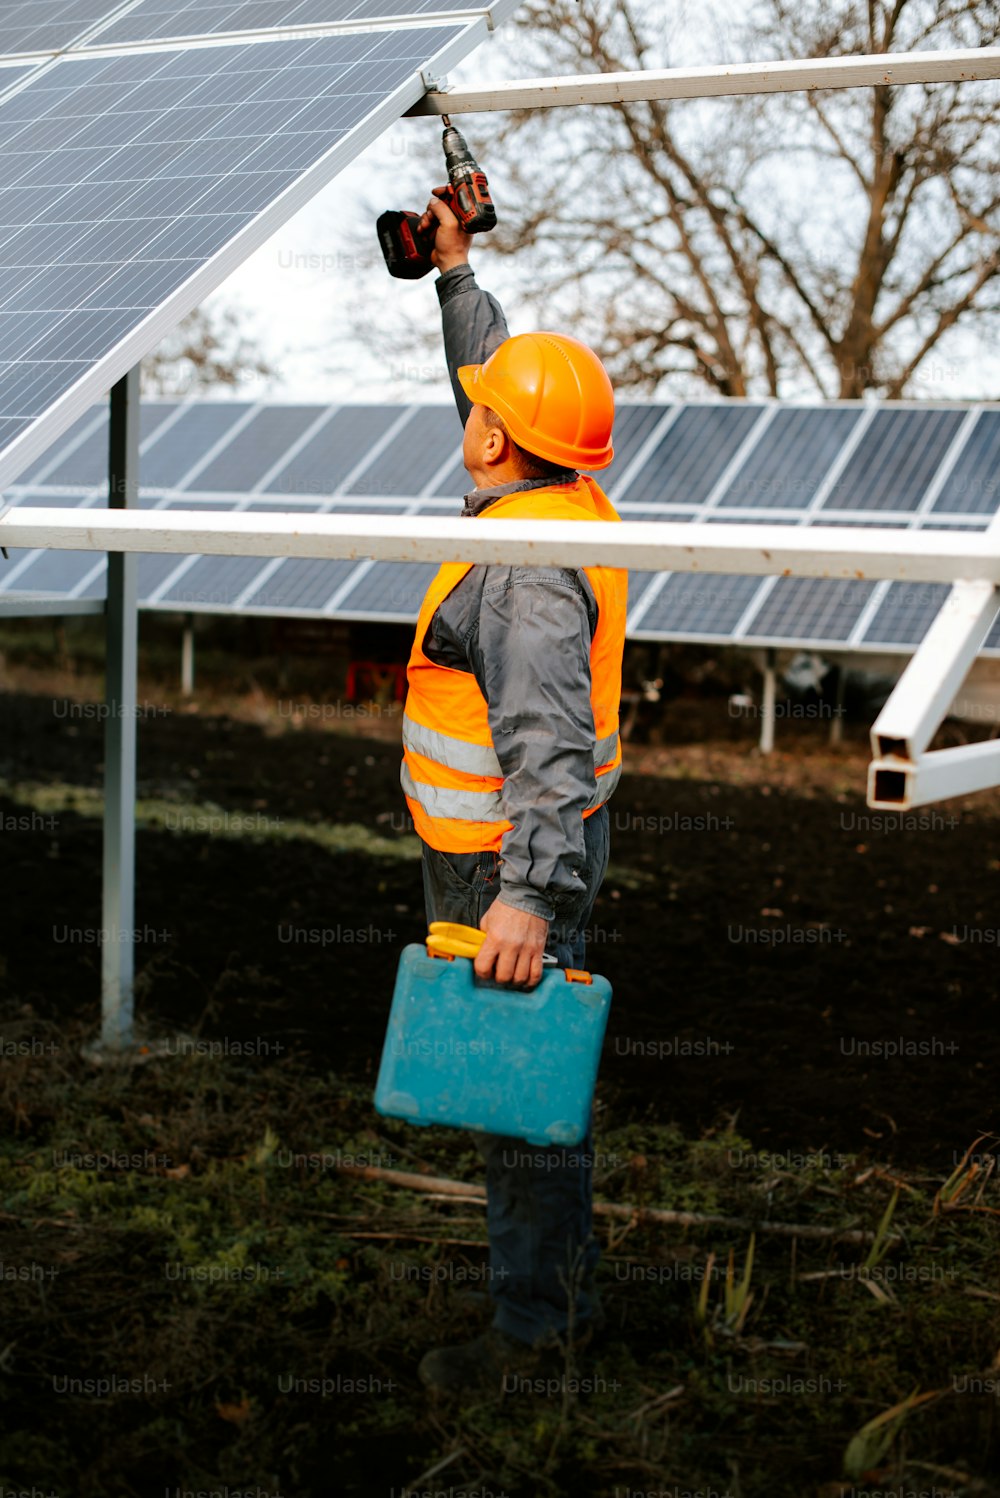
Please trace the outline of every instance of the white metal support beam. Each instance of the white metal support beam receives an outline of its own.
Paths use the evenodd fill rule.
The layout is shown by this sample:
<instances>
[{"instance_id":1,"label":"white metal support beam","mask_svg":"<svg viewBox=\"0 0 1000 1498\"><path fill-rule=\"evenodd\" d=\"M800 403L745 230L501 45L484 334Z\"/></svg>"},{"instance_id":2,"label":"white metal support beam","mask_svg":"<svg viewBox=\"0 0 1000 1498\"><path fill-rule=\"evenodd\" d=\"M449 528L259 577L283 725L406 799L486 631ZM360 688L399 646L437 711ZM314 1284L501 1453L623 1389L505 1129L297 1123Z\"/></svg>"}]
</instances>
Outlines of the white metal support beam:
<instances>
[{"instance_id":1,"label":"white metal support beam","mask_svg":"<svg viewBox=\"0 0 1000 1498\"><path fill-rule=\"evenodd\" d=\"M900 812L915 807L1000 786L1000 740L989 739L975 743L931 752L914 761L888 758L873 762L869 769L868 806Z\"/></svg>"},{"instance_id":2,"label":"white metal support beam","mask_svg":"<svg viewBox=\"0 0 1000 1498\"><path fill-rule=\"evenodd\" d=\"M982 789L1000 782L1000 743L991 741L925 754L926 748L961 685L998 611L1000 592L987 580L957 582L901 677L871 730L873 758L868 776L868 804L872 807L901 810Z\"/></svg>"},{"instance_id":3,"label":"white metal support beam","mask_svg":"<svg viewBox=\"0 0 1000 1498\"><path fill-rule=\"evenodd\" d=\"M191 696L194 691L194 640L195 618L193 614L187 613L184 618L181 652L181 680L180 687L182 696Z\"/></svg>"},{"instance_id":4,"label":"white metal support beam","mask_svg":"<svg viewBox=\"0 0 1000 1498\"><path fill-rule=\"evenodd\" d=\"M437 115L597 104L616 104L661 99L680 99L953 81L978 81L1000 77L1000 48L968 48L711 66L693 68L576 75L511 81L485 88L458 88L444 92L429 92L408 111L409 116Z\"/></svg>"},{"instance_id":5,"label":"white metal support beam","mask_svg":"<svg viewBox=\"0 0 1000 1498\"><path fill-rule=\"evenodd\" d=\"M549 566L612 566L640 570L941 582L955 584L948 603L919 649L873 731L877 757L869 777L869 805L899 808L1000 783L1000 744L921 756L988 630L1000 599L1000 521L984 532L944 531L929 535L892 529L626 521L618 523L478 520L472 527L453 517L387 515L375 531L369 515L170 511L75 511L17 505L0 513L0 546L105 551L122 567L118 582L109 566L109 699L124 705L135 698L135 631L134 576L129 593L129 566L136 552L260 556L342 557L419 562L456 561ZM125 922L116 885L131 854L125 806L135 791L122 783L128 732L134 733L134 716L112 709L109 719L109 817L118 809L108 848L118 843L117 864L109 869L112 924ZM135 488L130 456L136 435L120 412L112 437L112 469L117 505L126 505ZM118 942L106 955L108 1013L121 1017L128 947ZM120 1017L106 1021L111 1034L120 1028ZM121 624L121 644L111 615L114 609Z\"/></svg>"},{"instance_id":6,"label":"white metal support beam","mask_svg":"<svg viewBox=\"0 0 1000 1498\"><path fill-rule=\"evenodd\" d=\"M198 510L84 511L18 505L0 516L0 545L94 551L353 558L426 562L453 561L575 567L601 565L636 569L864 579L953 582L978 578L1000 585L1000 532L934 532L932 548L924 534L877 527L861 530L838 527L623 521L612 526L600 521L478 520L473 527L455 517L387 515L374 530L371 515L215 512Z\"/></svg>"},{"instance_id":7,"label":"white metal support beam","mask_svg":"<svg viewBox=\"0 0 1000 1498\"><path fill-rule=\"evenodd\" d=\"M133 551L109 551L106 623L105 799L104 812L102 943L102 1046L110 1052L120 1052L131 1044L133 1019L137 653L137 554ZM109 472L109 517L138 505L139 418L139 366L135 366L112 387L110 405Z\"/></svg>"},{"instance_id":8,"label":"white metal support beam","mask_svg":"<svg viewBox=\"0 0 1000 1498\"><path fill-rule=\"evenodd\" d=\"M923 754L966 675L994 619L1000 600L993 585L985 580L956 582L919 647L909 662L870 732L874 758L890 756L913 760Z\"/></svg>"},{"instance_id":9,"label":"white metal support beam","mask_svg":"<svg viewBox=\"0 0 1000 1498\"><path fill-rule=\"evenodd\" d=\"M763 695L759 746L761 753L766 754L773 752L775 740L776 700L776 651L772 648L767 648L763 673Z\"/></svg>"}]
</instances>

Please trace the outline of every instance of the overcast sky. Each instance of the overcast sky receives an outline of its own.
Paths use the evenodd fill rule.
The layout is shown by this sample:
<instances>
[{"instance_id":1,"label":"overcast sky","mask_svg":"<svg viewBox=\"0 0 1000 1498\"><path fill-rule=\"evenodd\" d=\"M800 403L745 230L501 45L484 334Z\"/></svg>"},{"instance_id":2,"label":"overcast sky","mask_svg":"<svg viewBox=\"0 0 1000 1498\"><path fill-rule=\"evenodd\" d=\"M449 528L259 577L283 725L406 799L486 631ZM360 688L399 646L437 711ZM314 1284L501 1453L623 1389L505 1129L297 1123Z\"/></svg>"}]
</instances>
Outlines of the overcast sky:
<instances>
[{"instance_id":1,"label":"overcast sky","mask_svg":"<svg viewBox=\"0 0 1000 1498\"><path fill-rule=\"evenodd\" d=\"M238 308L241 324L279 374L278 380L254 380L227 394L283 401L445 401L451 398L441 355L377 360L353 330L353 309L361 305L386 330L403 324L440 328L434 273L415 283L394 280L386 272L375 237L374 216L385 207L421 209L430 189L443 175L443 159L432 154L440 136L440 122L429 118L400 120L244 264L205 302L205 308ZM914 395L940 396L960 385L963 395L995 399L1000 385L1000 357L972 332L955 335L946 350L929 356L924 387L915 386ZM670 4L672 62L698 64L733 60L725 23L726 10L737 0L716 0L716 16L706 25L706 2ZM454 87L522 75L500 31L448 76ZM531 328L530 314L519 313L515 269L492 258L485 246L472 256L481 283L501 299L512 333ZM491 162L482 142L499 117L467 115L457 120L489 176ZM431 161L440 160L441 174L424 182L428 145ZM491 187L502 214L504 181L491 175ZM671 393L705 395L701 383Z\"/></svg>"}]
</instances>

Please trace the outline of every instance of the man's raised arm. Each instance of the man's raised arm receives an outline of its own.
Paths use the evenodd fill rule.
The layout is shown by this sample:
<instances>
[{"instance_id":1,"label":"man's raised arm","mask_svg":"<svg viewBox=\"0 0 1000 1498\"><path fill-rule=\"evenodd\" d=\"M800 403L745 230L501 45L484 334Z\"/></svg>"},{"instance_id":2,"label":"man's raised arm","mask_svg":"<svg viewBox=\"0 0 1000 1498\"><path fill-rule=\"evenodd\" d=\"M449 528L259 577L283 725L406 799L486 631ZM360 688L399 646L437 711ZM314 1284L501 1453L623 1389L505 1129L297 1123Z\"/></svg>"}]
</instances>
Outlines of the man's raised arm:
<instances>
[{"instance_id":1,"label":"man's raised arm","mask_svg":"<svg viewBox=\"0 0 1000 1498\"><path fill-rule=\"evenodd\" d=\"M464 427L472 405L458 382L455 370L462 365L482 363L509 335L504 313L495 298L477 285L474 273L469 263L469 238L450 209L436 195L431 200L419 226L426 232L433 219L438 220L431 260L441 273L435 284L441 308L446 361L460 419ZM435 195L447 189L435 188Z\"/></svg>"}]
</instances>

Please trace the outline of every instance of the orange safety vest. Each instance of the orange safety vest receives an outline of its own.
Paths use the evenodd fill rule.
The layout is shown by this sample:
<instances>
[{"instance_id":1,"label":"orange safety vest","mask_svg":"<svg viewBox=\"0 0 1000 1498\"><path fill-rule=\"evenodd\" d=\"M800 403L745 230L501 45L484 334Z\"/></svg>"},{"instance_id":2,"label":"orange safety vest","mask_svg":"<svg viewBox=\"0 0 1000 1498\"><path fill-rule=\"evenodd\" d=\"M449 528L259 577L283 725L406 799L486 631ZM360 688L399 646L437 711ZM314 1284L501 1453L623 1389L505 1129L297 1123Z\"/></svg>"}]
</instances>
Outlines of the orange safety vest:
<instances>
[{"instance_id":1,"label":"orange safety vest","mask_svg":"<svg viewBox=\"0 0 1000 1498\"><path fill-rule=\"evenodd\" d=\"M415 828L425 843L442 852L500 851L504 834L513 828L501 810L502 771L489 728L487 703L473 673L436 664L424 654L423 643L435 611L471 569L472 563L443 563L423 600L408 668L408 692L403 723L404 755L400 778ZM582 816L589 816L608 800L620 776L622 755L618 729L627 602L627 570L597 566L584 568L600 610L590 649L591 699L595 730L595 793ZM571 483L505 495L479 513L484 517L617 521L621 519L595 481L585 474Z\"/></svg>"}]
</instances>

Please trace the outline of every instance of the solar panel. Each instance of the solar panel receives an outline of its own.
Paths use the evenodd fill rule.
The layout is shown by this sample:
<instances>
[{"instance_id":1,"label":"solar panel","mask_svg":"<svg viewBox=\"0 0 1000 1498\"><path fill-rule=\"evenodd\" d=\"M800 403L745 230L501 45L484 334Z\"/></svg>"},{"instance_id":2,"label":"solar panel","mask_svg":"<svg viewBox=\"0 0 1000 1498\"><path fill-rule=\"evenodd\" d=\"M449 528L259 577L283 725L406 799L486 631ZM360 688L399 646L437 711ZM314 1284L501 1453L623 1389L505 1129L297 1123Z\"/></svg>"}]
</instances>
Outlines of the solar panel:
<instances>
[{"instance_id":1,"label":"solar panel","mask_svg":"<svg viewBox=\"0 0 1000 1498\"><path fill-rule=\"evenodd\" d=\"M0 0L0 44L5 54L61 50L78 41L97 24L121 9L123 0Z\"/></svg>"},{"instance_id":2,"label":"solar panel","mask_svg":"<svg viewBox=\"0 0 1000 1498\"><path fill-rule=\"evenodd\" d=\"M933 506L933 511L969 514L994 514L1000 505L1000 411L983 410Z\"/></svg>"},{"instance_id":3,"label":"solar panel","mask_svg":"<svg viewBox=\"0 0 1000 1498\"><path fill-rule=\"evenodd\" d=\"M266 559L259 557L206 556L201 558L158 600L161 604L174 606L195 605L204 610L216 606L231 606L248 585L260 574L266 564Z\"/></svg>"},{"instance_id":4,"label":"solar panel","mask_svg":"<svg viewBox=\"0 0 1000 1498\"><path fill-rule=\"evenodd\" d=\"M327 560L306 558L287 558L280 565L245 602L245 608L251 612L264 610L282 613L321 612L337 591L362 564L350 559ZM400 505L379 507L352 504L340 507L354 513L381 515L401 513L405 506Z\"/></svg>"},{"instance_id":5,"label":"solar panel","mask_svg":"<svg viewBox=\"0 0 1000 1498\"><path fill-rule=\"evenodd\" d=\"M463 496L473 488L474 484L465 468L460 453L438 480L433 489L432 494L459 498Z\"/></svg>"},{"instance_id":6,"label":"solar panel","mask_svg":"<svg viewBox=\"0 0 1000 1498\"><path fill-rule=\"evenodd\" d=\"M486 36L485 7L462 9L446 4L457 25L422 24L412 7L399 27L239 44L226 42L107 55L72 52L30 74L17 91L0 98L0 133L5 143L0 192L0 483L8 483L66 426L333 175L424 92L421 70L442 71ZM215 7L217 25L230 25L243 6ZM512 9L515 0L494 0L493 18ZM293 7L269 5L268 20ZM329 23L329 5L316 20Z\"/></svg>"},{"instance_id":7,"label":"solar panel","mask_svg":"<svg viewBox=\"0 0 1000 1498\"><path fill-rule=\"evenodd\" d=\"M425 15L480 14L485 7L466 0L244 0L240 3L222 0L142 0L137 6L96 36L94 44L102 46L142 41L157 41L260 29L287 28L324 24L414 21Z\"/></svg>"},{"instance_id":8,"label":"solar panel","mask_svg":"<svg viewBox=\"0 0 1000 1498\"><path fill-rule=\"evenodd\" d=\"M776 578L759 608L747 622L744 633L748 636L775 639L827 640L833 643L846 643L876 585L870 582L839 579L809 578Z\"/></svg>"},{"instance_id":9,"label":"solar panel","mask_svg":"<svg viewBox=\"0 0 1000 1498\"><path fill-rule=\"evenodd\" d=\"M720 404L696 404L685 407L657 445L649 460L616 497L623 502L664 504L677 503L703 503L740 445L758 419L763 408L755 405L732 405Z\"/></svg>"},{"instance_id":10,"label":"solar panel","mask_svg":"<svg viewBox=\"0 0 1000 1498\"><path fill-rule=\"evenodd\" d=\"M316 408L311 406L276 406L261 408L251 426L244 427L198 475L198 486L201 491L243 493L253 490L294 442L312 425L316 418Z\"/></svg>"},{"instance_id":11,"label":"solar panel","mask_svg":"<svg viewBox=\"0 0 1000 1498\"><path fill-rule=\"evenodd\" d=\"M139 477L143 487L170 488L178 486L192 467L216 447L250 407L242 402L203 401L187 406L169 431L141 457Z\"/></svg>"},{"instance_id":12,"label":"solar panel","mask_svg":"<svg viewBox=\"0 0 1000 1498\"><path fill-rule=\"evenodd\" d=\"M657 595L639 621L638 628L643 635L654 634L726 638L731 635L760 584L760 578L725 574L675 573L668 577Z\"/></svg>"},{"instance_id":13,"label":"solar panel","mask_svg":"<svg viewBox=\"0 0 1000 1498\"><path fill-rule=\"evenodd\" d=\"M354 469L391 429L401 415L400 407L351 405L338 409L267 485L268 492L278 495L293 494L330 495L337 491Z\"/></svg>"},{"instance_id":14,"label":"solar panel","mask_svg":"<svg viewBox=\"0 0 1000 1498\"><path fill-rule=\"evenodd\" d=\"M777 411L763 435L719 498L719 507L786 508L800 510L808 506L861 414L857 408L792 408Z\"/></svg>"},{"instance_id":15,"label":"solar panel","mask_svg":"<svg viewBox=\"0 0 1000 1498\"><path fill-rule=\"evenodd\" d=\"M381 618L407 620L416 619L425 592L438 569L436 565L395 562L379 562L360 576L358 581L342 599L339 612L347 616L366 614Z\"/></svg>"},{"instance_id":16,"label":"solar panel","mask_svg":"<svg viewBox=\"0 0 1000 1498\"><path fill-rule=\"evenodd\" d=\"M25 76L32 70L32 64L16 65L3 62L0 66L0 94L4 93Z\"/></svg>"},{"instance_id":17,"label":"solar panel","mask_svg":"<svg viewBox=\"0 0 1000 1498\"><path fill-rule=\"evenodd\" d=\"M950 444L956 435L966 414L965 410L911 409L882 409L876 412L871 423L824 503L823 508L912 511L916 510Z\"/></svg>"},{"instance_id":18,"label":"solar panel","mask_svg":"<svg viewBox=\"0 0 1000 1498\"><path fill-rule=\"evenodd\" d=\"M594 477L609 496L613 494L622 476L645 442L670 407L659 403L641 405L634 403L617 403L614 422L613 441L615 456L607 468L594 473Z\"/></svg>"},{"instance_id":19,"label":"solar panel","mask_svg":"<svg viewBox=\"0 0 1000 1498\"><path fill-rule=\"evenodd\" d=\"M268 609L283 613L307 612L314 613L322 610L337 589L358 565L357 561L347 560L328 561L306 558L289 558L247 599L246 608L250 611Z\"/></svg>"},{"instance_id":20,"label":"solar panel","mask_svg":"<svg viewBox=\"0 0 1000 1498\"><path fill-rule=\"evenodd\" d=\"M451 452L460 449L462 433L454 406L419 408L398 440L389 445L347 488L347 493L369 495L419 495ZM367 408L355 407L345 412L345 425L363 432L357 417ZM385 408L398 417L399 408ZM471 482L465 474L466 486Z\"/></svg>"},{"instance_id":21,"label":"solar panel","mask_svg":"<svg viewBox=\"0 0 1000 1498\"><path fill-rule=\"evenodd\" d=\"M46 474L44 483L58 487L64 485L103 486L107 481L108 445L109 440L107 410L104 406L97 425L88 427L83 441L69 451L66 457ZM174 407L147 402L143 404L140 413L140 434L142 442L146 442L173 413ZM89 412L84 422L93 422L93 416Z\"/></svg>"},{"instance_id":22,"label":"solar panel","mask_svg":"<svg viewBox=\"0 0 1000 1498\"><path fill-rule=\"evenodd\" d=\"M950 591L947 584L927 583L893 582L864 636L865 643L901 646L916 646L920 642Z\"/></svg>"}]
</instances>

